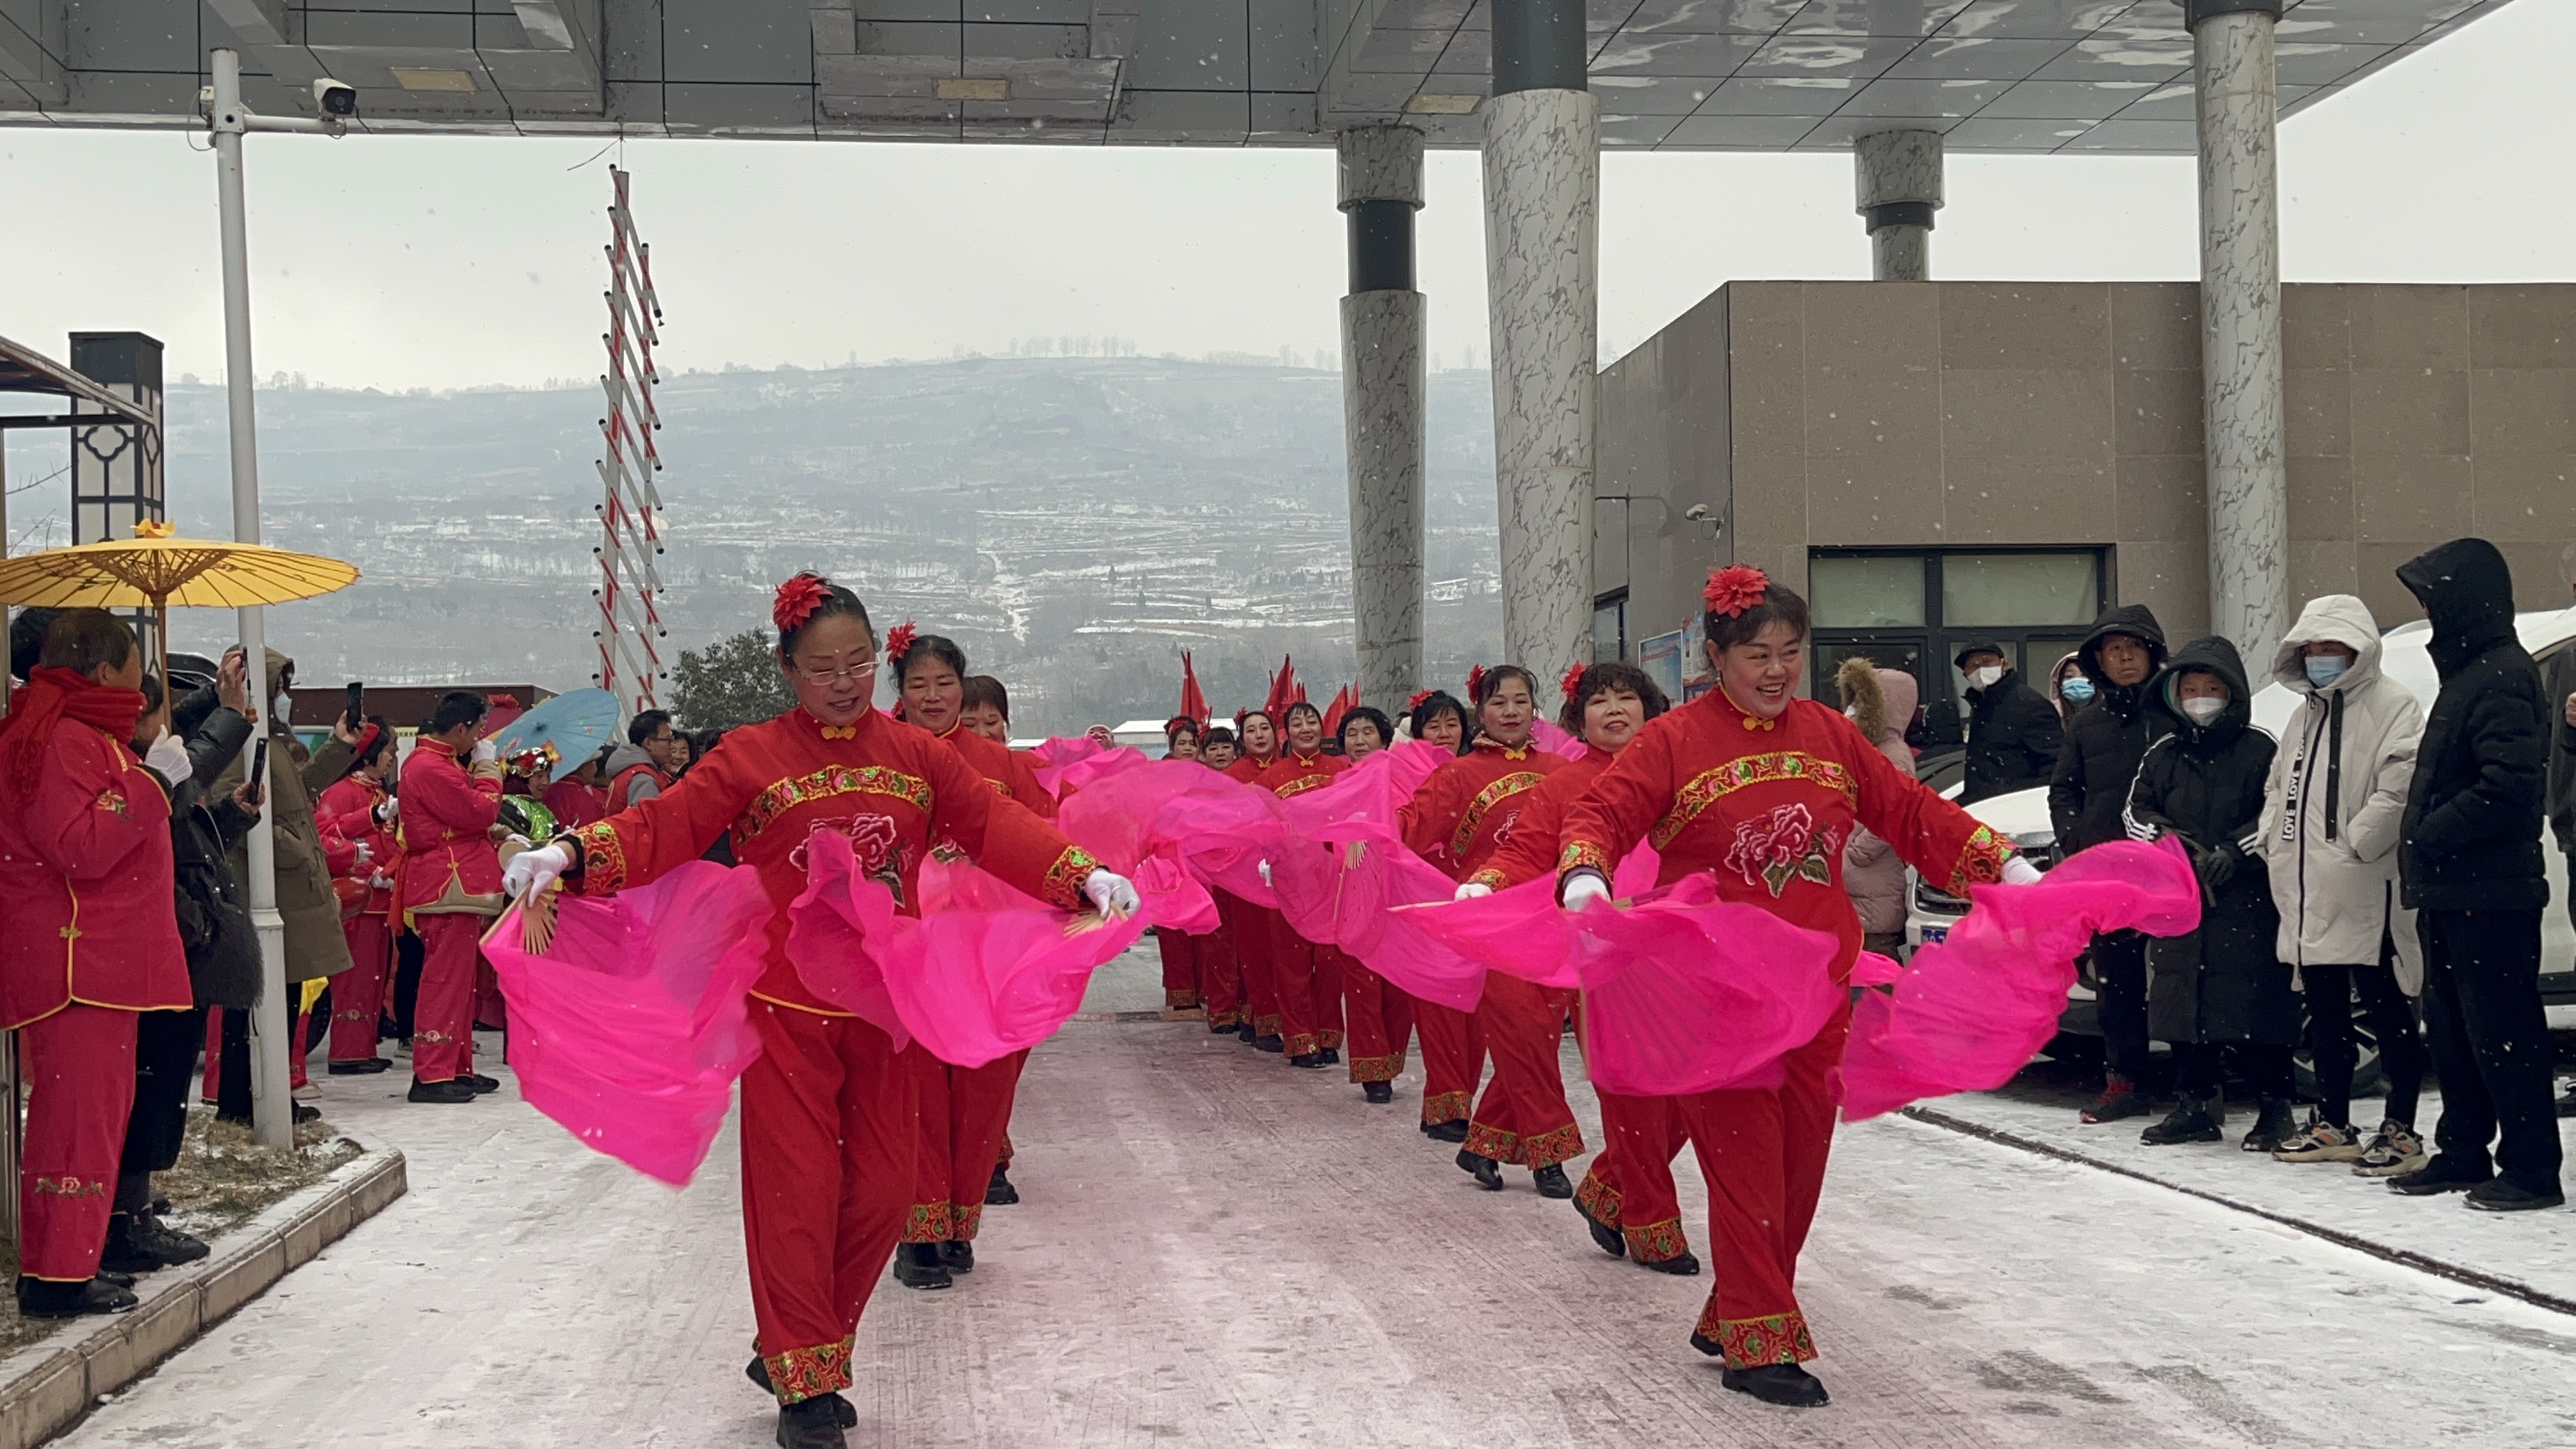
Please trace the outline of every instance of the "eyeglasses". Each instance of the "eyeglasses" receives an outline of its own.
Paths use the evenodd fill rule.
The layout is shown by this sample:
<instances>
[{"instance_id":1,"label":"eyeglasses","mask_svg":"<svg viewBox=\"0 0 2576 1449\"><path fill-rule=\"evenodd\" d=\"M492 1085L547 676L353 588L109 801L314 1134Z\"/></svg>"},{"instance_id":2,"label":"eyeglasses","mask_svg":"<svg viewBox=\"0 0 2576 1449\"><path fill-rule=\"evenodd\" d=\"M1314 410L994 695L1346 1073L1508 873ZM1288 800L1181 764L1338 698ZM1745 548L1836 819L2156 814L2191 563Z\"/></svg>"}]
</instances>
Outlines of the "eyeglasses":
<instances>
[{"instance_id":1,"label":"eyeglasses","mask_svg":"<svg viewBox=\"0 0 2576 1449\"><path fill-rule=\"evenodd\" d=\"M837 669L820 669L800 663L793 664L793 668L799 677L812 684L827 685L839 680L865 681L871 679L878 670L879 662L873 659L865 663Z\"/></svg>"}]
</instances>

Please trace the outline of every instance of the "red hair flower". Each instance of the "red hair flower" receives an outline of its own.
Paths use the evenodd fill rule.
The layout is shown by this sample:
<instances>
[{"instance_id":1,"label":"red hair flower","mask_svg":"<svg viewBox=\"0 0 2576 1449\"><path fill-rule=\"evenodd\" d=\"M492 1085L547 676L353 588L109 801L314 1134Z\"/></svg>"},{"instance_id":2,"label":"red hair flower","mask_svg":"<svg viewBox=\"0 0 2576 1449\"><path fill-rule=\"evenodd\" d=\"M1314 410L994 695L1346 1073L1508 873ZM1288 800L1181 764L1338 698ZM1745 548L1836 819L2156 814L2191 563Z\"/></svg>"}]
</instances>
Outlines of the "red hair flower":
<instances>
[{"instance_id":1,"label":"red hair flower","mask_svg":"<svg viewBox=\"0 0 2576 1449\"><path fill-rule=\"evenodd\" d=\"M885 656L895 667L899 675L903 667L903 662L914 642L917 631L913 621L907 620L888 631L884 647Z\"/></svg>"},{"instance_id":2,"label":"red hair flower","mask_svg":"<svg viewBox=\"0 0 2576 1449\"><path fill-rule=\"evenodd\" d=\"M1478 698L1486 672L1485 666L1480 663L1472 666L1466 680L1466 688L1470 702L1480 702Z\"/></svg>"},{"instance_id":3,"label":"red hair flower","mask_svg":"<svg viewBox=\"0 0 2576 1449\"><path fill-rule=\"evenodd\" d=\"M1585 674L1589 666L1579 662L1569 666L1560 680L1560 693L1567 701L1576 698Z\"/></svg>"},{"instance_id":4,"label":"red hair flower","mask_svg":"<svg viewBox=\"0 0 2576 1449\"><path fill-rule=\"evenodd\" d=\"M773 601L773 621L782 635L803 626L828 597L826 580L811 573L799 573L778 586Z\"/></svg>"},{"instance_id":5,"label":"red hair flower","mask_svg":"<svg viewBox=\"0 0 2576 1449\"><path fill-rule=\"evenodd\" d=\"M1713 572L1703 592L1703 601L1710 611L1730 617L1735 617L1765 601L1769 585L1767 577L1759 568L1744 564L1733 564Z\"/></svg>"},{"instance_id":6,"label":"red hair flower","mask_svg":"<svg viewBox=\"0 0 2576 1449\"><path fill-rule=\"evenodd\" d=\"M1430 689L1426 688L1415 691L1408 700L1405 713L1410 714L1420 708L1435 692Z\"/></svg>"}]
</instances>

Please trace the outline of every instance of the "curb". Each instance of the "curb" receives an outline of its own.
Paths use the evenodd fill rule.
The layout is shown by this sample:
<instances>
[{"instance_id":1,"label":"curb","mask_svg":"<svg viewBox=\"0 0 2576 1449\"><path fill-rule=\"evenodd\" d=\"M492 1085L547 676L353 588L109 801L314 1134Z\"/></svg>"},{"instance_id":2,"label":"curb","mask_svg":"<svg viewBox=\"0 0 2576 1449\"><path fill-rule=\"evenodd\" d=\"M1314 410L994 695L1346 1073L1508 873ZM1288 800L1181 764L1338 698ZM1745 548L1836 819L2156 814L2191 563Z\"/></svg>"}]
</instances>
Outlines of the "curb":
<instances>
[{"instance_id":1,"label":"curb","mask_svg":"<svg viewBox=\"0 0 2576 1449\"><path fill-rule=\"evenodd\" d=\"M2576 1301L2514 1279L2374 1240L2306 1218L2253 1204L2215 1191L2183 1184L2084 1154L2012 1130L1971 1122L1933 1108L1907 1105L1898 1114L1935 1127L2045 1157L2131 1179L2246 1214L2382 1260L2562 1314L2576 1315Z\"/></svg>"},{"instance_id":2,"label":"curb","mask_svg":"<svg viewBox=\"0 0 2576 1449\"><path fill-rule=\"evenodd\" d=\"M141 1305L126 1314L69 1323L53 1337L0 1359L0 1449L31 1449L75 1425L101 1398L152 1372L160 1363L407 1192L406 1162L396 1149L370 1149L322 1181L270 1207L220 1240L214 1255L181 1271L165 1270L137 1281Z\"/></svg>"}]
</instances>

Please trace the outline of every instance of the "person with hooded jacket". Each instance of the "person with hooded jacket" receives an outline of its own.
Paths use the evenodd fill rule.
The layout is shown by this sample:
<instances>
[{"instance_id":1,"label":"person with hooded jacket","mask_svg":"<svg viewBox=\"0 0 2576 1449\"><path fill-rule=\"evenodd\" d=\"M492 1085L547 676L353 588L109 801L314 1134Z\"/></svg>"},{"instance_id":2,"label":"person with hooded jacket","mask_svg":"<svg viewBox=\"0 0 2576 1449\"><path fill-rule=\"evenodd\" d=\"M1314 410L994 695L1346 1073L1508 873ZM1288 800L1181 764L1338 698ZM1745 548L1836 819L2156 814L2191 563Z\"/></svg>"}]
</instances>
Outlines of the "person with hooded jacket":
<instances>
[{"instance_id":1,"label":"person with hooded jacket","mask_svg":"<svg viewBox=\"0 0 2576 1449\"><path fill-rule=\"evenodd\" d=\"M1891 844L1862 826L1855 827L1843 850L1843 882L1862 924L1864 949L1895 957L1903 942L1906 918L1906 866ZM1904 725L1912 718L1919 683L1911 673L1875 667L1867 658L1857 656L1843 662L1835 679L1849 717L1895 766L1909 776L1916 774L1916 760L1903 738Z\"/></svg>"},{"instance_id":2,"label":"person with hooded jacket","mask_svg":"<svg viewBox=\"0 0 2576 1449\"><path fill-rule=\"evenodd\" d=\"M2055 709L2012 668L2002 644L1978 642L1962 648L1953 661L1968 681L1966 696L1970 707L1965 752L1962 804L2051 782L2065 738L2065 725Z\"/></svg>"},{"instance_id":3,"label":"person with hooded jacket","mask_svg":"<svg viewBox=\"0 0 2576 1449\"><path fill-rule=\"evenodd\" d=\"M2294 1134L2292 1050L2300 1025L2289 972L2275 950L2280 923L2267 878L2252 860L2276 743L2252 724L2248 680L2234 644L2211 635L2182 647L2148 687L2147 709L2163 718L2167 731L2143 756L2123 815L2131 838L2146 842L2171 834L2183 844L2201 884L2204 910L2198 929L2149 942L2149 1034L2176 1047L2176 1104L2168 1118L2141 1133L2147 1146L2218 1141L2224 1124L2223 1059L2231 1051L2258 1098L2256 1122L2240 1145L2247 1151L2272 1151Z\"/></svg>"},{"instance_id":4,"label":"person with hooded jacket","mask_svg":"<svg viewBox=\"0 0 2576 1449\"><path fill-rule=\"evenodd\" d=\"M2302 701L2273 757L2256 853L2263 858L2280 918L2277 952L2304 991L2319 1102L2304 1127L2273 1154L2286 1162L2357 1161L2358 1176L2393 1176L2422 1167L2426 1159L2412 1123L2426 1060L2408 985L2420 982L2420 957L2413 948L2414 921L2396 900L2397 844L2422 724L2422 709L2410 691L2381 672L2381 632L2363 600L2349 594L2331 594L2309 602L2275 653L2272 676ZM2357 1057L2352 1004L2356 990L2380 1044L2389 1084L2383 1123L2366 1145L2349 1121L2350 1097Z\"/></svg>"},{"instance_id":5,"label":"person with hooded jacket","mask_svg":"<svg viewBox=\"0 0 2576 1449\"><path fill-rule=\"evenodd\" d=\"M2141 758L2166 727L2145 708L2145 685L2167 656L2164 634L2152 611L2143 605L2121 605L2103 612L2077 651L2078 669L2094 695L2070 715L2049 791L2050 812L2061 857L2127 835L2122 813ZM2104 1090L2081 1114L2086 1123L2108 1122L2142 1114L2148 1107L2137 1085L2148 1062L2145 938L2135 931L2122 931L2096 937L2090 948L2106 1066Z\"/></svg>"},{"instance_id":6,"label":"person with hooded jacket","mask_svg":"<svg viewBox=\"0 0 2576 1449\"><path fill-rule=\"evenodd\" d=\"M2392 1190L2413 1197L2465 1190L2474 1209L2513 1211L2562 1205L2561 1150L2551 1098L2550 1040L2538 987L2541 913L2549 898L2540 841L2549 729L2538 668L2516 635L2510 569L2492 542L2466 537L2439 546L2398 567L2397 577L2426 609L2440 687L2420 742L2403 825L2399 861L2403 900L2416 909L2425 953L2425 1016L2432 1059L2444 1090L2434 1155L2426 1168L2389 1179Z\"/></svg>"}]
</instances>

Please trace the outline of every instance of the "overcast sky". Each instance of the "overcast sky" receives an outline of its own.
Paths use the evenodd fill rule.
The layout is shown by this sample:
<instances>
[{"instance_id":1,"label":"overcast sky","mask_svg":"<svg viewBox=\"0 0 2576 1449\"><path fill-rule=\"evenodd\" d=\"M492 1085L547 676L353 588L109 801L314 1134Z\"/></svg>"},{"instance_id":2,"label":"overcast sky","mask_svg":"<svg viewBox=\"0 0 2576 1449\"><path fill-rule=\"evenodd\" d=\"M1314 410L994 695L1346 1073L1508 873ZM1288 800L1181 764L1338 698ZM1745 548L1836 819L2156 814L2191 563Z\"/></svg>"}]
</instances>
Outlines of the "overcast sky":
<instances>
[{"instance_id":1,"label":"overcast sky","mask_svg":"<svg viewBox=\"0 0 2576 1449\"><path fill-rule=\"evenodd\" d=\"M1310 361L1334 348L1344 253L1329 150L1049 149L666 140L623 148L665 311L667 368L831 364L1007 350L1023 337L1119 336L1148 353L1294 350ZM595 140L253 137L249 165L257 368L339 385L406 389L597 376L608 177ZM2576 2L2524 0L2283 126L2284 272L2290 280L2569 280L2576 207L2554 158L2575 127ZM0 332L60 356L68 330L140 328L166 341L169 373L214 380L222 368L213 167L200 137L0 128ZM1846 156L1629 155L1611 152L1604 166L1600 344L1606 362L1731 278L1865 277L1869 260ZM2187 158L1989 158L1951 157L1933 261L1945 278L2180 279L2197 275L2192 164ZM1419 271L1438 365L1484 360L1486 340L1477 157L1455 151L1431 156Z\"/></svg>"}]
</instances>

